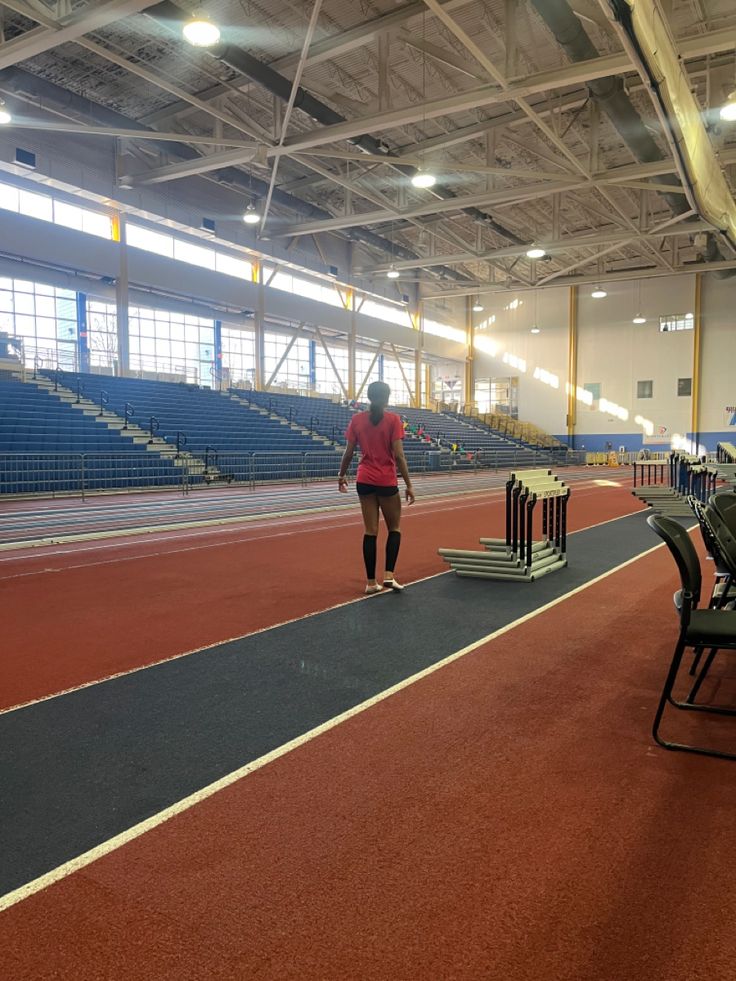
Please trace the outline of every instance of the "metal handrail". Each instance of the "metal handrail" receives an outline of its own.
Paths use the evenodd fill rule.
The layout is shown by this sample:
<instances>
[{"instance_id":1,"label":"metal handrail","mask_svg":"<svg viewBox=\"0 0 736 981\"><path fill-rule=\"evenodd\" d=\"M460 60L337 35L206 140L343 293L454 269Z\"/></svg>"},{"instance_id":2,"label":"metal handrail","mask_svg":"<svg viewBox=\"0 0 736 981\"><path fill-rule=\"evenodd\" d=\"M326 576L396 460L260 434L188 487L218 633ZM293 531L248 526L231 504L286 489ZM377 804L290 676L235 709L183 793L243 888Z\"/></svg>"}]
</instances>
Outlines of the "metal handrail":
<instances>
[{"instance_id":1,"label":"metal handrail","mask_svg":"<svg viewBox=\"0 0 736 981\"><path fill-rule=\"evenodd\" d=\"M149 420L149 429L150 437L149 443L153 442L153 440L160 427L160 422L156 417L152 415Z\"/></svg>"},{"instance_id":2,"label":"metal handrail","mask_svg":"<svg viewBox=\"0 0 736 981\"><path fill-rule=\"evenodd\" d=\"M187 444L187 438L185 434L177 430L176 436L176 440L177 458L180 456L181 448Z\"/></svg>"},{"instance_id":3,"label":"metal handrail","mask_svg":"<svg viewBox=\"0 0 736 981\"><path fill-rule=\"evenodd\" d=\"M132 420L135 414L135 408L128 402L126 402L124 408L124 416L125 422L123 428L125 430L127 430L129 421L133 421Z\"/></svg>"},{"instance_id":4,"label":"metal handrail","mask_svg":"<svg viewBox=\"0 0 736 981\"><path fill-rule=\"evenodd\" d=\"M76 404L80 404L82 398L84 393L84 387L81 379L77 378L77 393Z\"/></svg>"},{"instance_id":5,"label":"metal handrail","mask_svg":"<svg viewBox=\"0 0 736 981\"><path fill-rule=\"evenodd\" d=\"M109 396L107 392L101 389L100 396L100 408L99 417L104 416L104 410L105 406L109 404Z\"/></svg>"},{"instance_id":6,"label":"metal handrail","mask_svg":"<svg viewBox=\"0 0 736 981\"><path fill-rule=\"evenodd\" d=\"M205 448L205 454L204 458L205 466L205 471L209 470L210 464L210 455L213 461L212 465L216 467L218 462L219 454L217 449L208 445Z\"/></svg>"}]
</instances>

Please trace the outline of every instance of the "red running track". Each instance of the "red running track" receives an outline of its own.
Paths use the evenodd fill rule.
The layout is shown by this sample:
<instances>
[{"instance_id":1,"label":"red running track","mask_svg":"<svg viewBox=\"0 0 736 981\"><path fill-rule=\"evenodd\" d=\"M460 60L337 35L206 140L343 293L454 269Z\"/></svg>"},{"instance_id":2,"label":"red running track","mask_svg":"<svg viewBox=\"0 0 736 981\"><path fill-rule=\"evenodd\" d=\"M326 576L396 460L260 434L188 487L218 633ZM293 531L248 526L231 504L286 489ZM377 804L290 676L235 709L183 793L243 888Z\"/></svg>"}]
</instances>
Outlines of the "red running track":
<instances>
[{"instance_id":1,"label":"red running track","mask_svg":"<svg viewBox=\"0 0 736 981\"><path fill-rule=\"evenodd\" d=\"M649 726L677 630L670 598L676 582L672 560L663 547L374 706L0 916L0 940L6 975L18 981L43 978L210 979L413 981L732 981L736 976L736 857L733 846L736 802L729 763L668 753L651 745Z\"/></svg>"},{"instance_id":2,"label":"red running track","mask_svg":"<svg viewBox=\"0 0 736 981\"><path fill-rule=\"evenodd\" d=\"M319 611L360 596L364 585L360 547L362 527L358 514L334 514L266 521L246 528L166 533L148 537L60 546L0 555L0 596L4 608L15 612L5 623L4 655L0 662L0 710ZM421 503L404 512L404 535L398 573L407 582L442 572L446 567L436 553L439 546L477 547L480 535L503 535L503 491ZM592 480L574 487L570 505L570 531L641 509L641 505L625 487L599 486Z\"/></svg>"}]
</instances>

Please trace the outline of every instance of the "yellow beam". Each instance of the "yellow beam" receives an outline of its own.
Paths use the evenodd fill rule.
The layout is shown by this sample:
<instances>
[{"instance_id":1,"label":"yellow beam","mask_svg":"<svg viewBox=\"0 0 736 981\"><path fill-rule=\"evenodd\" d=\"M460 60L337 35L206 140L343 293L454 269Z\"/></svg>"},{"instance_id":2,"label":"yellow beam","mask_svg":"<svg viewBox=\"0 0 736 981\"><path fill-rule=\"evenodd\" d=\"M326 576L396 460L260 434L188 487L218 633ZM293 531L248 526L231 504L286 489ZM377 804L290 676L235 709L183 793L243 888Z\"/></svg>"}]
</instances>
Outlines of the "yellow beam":
<instances>
[{"instance_id":1,"label":"yellow beam","mask_svg":"<svg viewBox=\"0 0 736 981\"><path fill-rule=\"evenodd\" d=\"M575 432L577 405L576 395L577 389L577 375L578 319L578 286L570 286L569 292L568 339L568 388L567 411L567 431L569 443L572 447Z\"/></svg>"}]
</instances>

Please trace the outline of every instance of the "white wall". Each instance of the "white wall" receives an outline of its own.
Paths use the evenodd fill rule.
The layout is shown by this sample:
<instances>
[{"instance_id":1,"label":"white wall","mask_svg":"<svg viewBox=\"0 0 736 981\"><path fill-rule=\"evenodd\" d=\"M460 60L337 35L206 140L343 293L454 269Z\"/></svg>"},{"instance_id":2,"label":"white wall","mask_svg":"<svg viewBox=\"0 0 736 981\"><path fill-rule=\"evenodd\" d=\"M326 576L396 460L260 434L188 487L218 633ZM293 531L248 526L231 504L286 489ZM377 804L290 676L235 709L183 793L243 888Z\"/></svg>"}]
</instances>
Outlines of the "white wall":
<instances>
[{"instance_id":1,"label":"white wall","mask_svg":"<svg viewBox=\"0 0 736 981\"><path fill-rule=\"evenodd\" d=\"M720 280L708 275L704 278L703 295L703 333L701 354L702 372L700 402L701 432L726 432L729 417L725 413L726 406L736 406L736 277ZM736 430L732 430L727 438L736 443Z\"/></svg>"},{"instance_id":2,"label":"white wall","mask_svg":"<svg viewBox=\"0 0 736 981\"><path fill-rule=\"evenodd\" d=\"M590 285L578 289L578 386L599 382L606 412L577 401L576 445L591 449L602 448L607 441L633 449L645 444L653 445L662 427L666 441L675 435L688 436L692 425L692 398L677 395L678 379L692 377L694 331L660 332L659 316L694 312L695 302L695 274L607 285L608 297L593 300ZM567 403L569 289L538 290L536 301L532 291L483 294L484 313L475 315L477 344L475 360L475 378L519 376L519 416L558 436L566 434ZM708 274L703 276L700 423L701 440L709 447L727 435L726 405L736 405L736 278L721 281ZM533 376L535 368L543 368L560 378L556 390ZM637 399L637 381L652 380L653 398ZM502 361L506 352L526 361L526 370L514 369ZM637 416L653 425L653 437L647 436ZM648 319L642 326L631 323L638 312ZM541 332L534 336L529 331L535 321ZM496 347L495 355L483 349Z\"/></svg>"}]
</instances>

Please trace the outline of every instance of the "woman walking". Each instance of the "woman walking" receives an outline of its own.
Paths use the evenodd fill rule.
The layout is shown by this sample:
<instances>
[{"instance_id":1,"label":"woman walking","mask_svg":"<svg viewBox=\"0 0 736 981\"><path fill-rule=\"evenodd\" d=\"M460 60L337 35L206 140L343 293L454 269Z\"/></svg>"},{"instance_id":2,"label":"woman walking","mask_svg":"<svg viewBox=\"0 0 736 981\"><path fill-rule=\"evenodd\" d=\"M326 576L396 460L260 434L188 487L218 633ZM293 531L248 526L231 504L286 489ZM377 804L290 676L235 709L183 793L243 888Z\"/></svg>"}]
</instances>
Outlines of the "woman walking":
<instances>
[{"instance_id":1,"label":"woman walking","mask_svg":"<svg viewBox=\"0 0 736 981\"><path fill-rule=\"evenodd\" d=\"M377 540L380 510L383 514L388 530L383 586L399 591L405 588L395 579L394 572L401 541L400 525L401 503L397 481L397 466L406 486L406 500L409 505L414 503L415 497L403 449L403 425L399 416L386 410L390 396L390 387L382 382L374 382L368 387L369 411L355 414L351 420L346 434L347 444L340 467L338 485L340 492L347 493L348 483L346 475L352 461L356 446L360 447L362 458L358 469L356 487L362 510L365 532L363 542L363 553L367 577L366 594L379 593L383 587L376 581Z\"/></svg>"}]
</instances>

